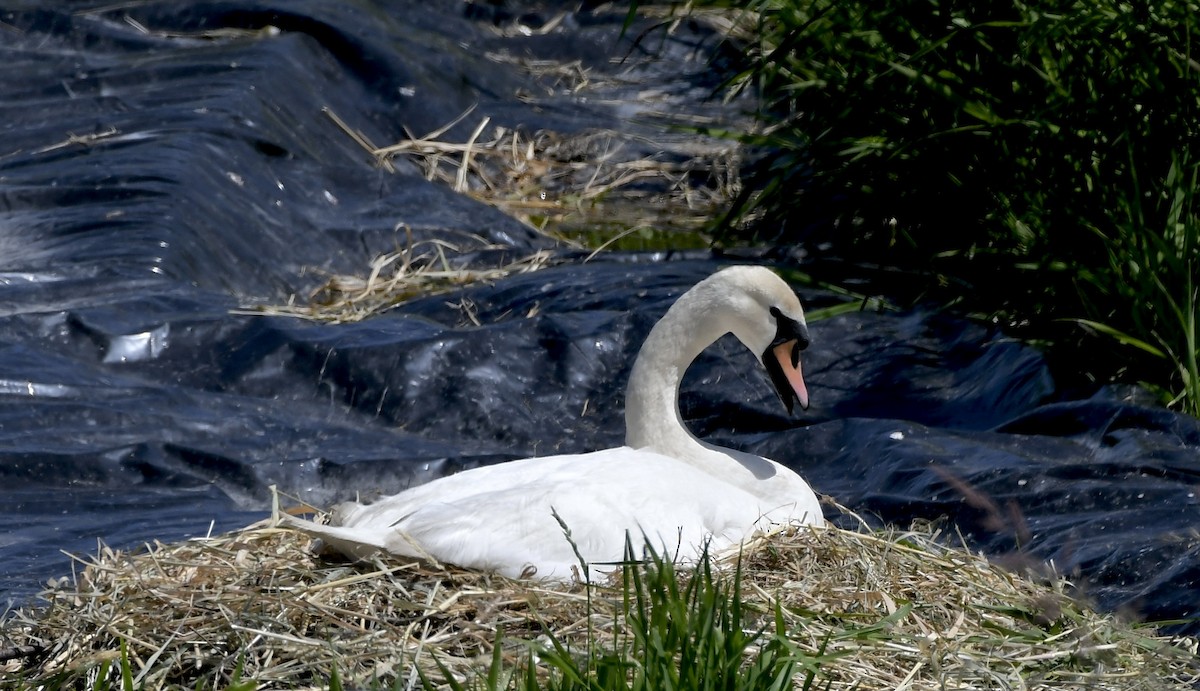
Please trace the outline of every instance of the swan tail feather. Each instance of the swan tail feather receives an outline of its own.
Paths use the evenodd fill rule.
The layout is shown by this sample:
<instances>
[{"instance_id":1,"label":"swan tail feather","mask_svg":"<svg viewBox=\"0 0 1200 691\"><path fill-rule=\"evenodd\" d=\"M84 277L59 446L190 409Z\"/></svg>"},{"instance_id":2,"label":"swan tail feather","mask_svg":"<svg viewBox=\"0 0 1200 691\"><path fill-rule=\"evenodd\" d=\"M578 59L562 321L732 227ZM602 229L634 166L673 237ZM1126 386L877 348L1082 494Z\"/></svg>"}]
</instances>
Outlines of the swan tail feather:
<instances>
[{"instance_id":1,"label":"swan tail feather","mask_svg":"<svg viewBox=\"0 0 1200 691\"><path fill-rule=\"evenodd\" d=\"M278 519L279 525L302 532L312 537L320 539L324 546L349 558L359 561L368 560L383 553L398 556L430 561L430 557L406 536L395 530L387 531L373 530L351 527L318 524L286 514L279 514Z\"/></svg>"}]
</instances>

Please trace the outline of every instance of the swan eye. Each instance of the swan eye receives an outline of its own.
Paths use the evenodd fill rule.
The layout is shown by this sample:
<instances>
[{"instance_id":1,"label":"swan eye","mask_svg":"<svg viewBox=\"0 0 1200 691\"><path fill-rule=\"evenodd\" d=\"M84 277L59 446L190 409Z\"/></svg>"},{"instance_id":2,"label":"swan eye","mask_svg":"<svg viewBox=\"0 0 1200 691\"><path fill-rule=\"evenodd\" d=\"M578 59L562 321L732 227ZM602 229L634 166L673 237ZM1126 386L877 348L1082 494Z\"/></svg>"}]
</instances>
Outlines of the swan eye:
<instances>
[{"instance_id":1,"label":"swan eye","mask_svg":"<svg viewBox=\"0 0 1200 691\"><path fill-rule=\"evenodd\" d=\"M786 315L776 306L771 306L768 311L775 318L777 329L775 338L772 342L773 347L792 340L796 342L792 355L793 366L798 362L800 351L806 350L810 343L806 326Z\"/></svg>"}]
</instances>

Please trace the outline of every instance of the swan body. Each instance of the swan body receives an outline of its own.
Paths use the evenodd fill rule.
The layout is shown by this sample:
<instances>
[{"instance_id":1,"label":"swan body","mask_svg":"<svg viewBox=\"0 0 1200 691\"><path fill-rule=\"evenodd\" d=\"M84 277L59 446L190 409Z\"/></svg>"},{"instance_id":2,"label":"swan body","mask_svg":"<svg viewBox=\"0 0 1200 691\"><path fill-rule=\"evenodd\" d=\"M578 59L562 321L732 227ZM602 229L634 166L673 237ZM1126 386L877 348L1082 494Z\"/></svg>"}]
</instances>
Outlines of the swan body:
<instances>
[{"instance_id":1,"label":"swan body","mask_svg":"<svg viewBox=\"0 0 1200 691\"><path fill-rule=\"evenodd\" d=\"M580 555L594 571L606 571L625 556L626 534L637 548L645 541L661 554L682 561L694 561L706 545L712 553L735 546L755 532L780 524L824 524L816 494L799 475L772 460L702 442L688 431L678 410L679 386L687 366L710 344L730 331L761 359L787 408L808 406L808 395L799 365L799 353L809 342L800 301L784 281L764 267L739 266L722 269L684 293L652 329L634 362L626 394L626 446L588 453L529 458L460 472L368 504L346 503L334 509L334 525L320 525L283 515L283 522L320 538L326 545L353 558L367 558L379 551L499 573L508 577L533 577L567 581L588 576L580 571Z\"/></svg>"}]
</instances>

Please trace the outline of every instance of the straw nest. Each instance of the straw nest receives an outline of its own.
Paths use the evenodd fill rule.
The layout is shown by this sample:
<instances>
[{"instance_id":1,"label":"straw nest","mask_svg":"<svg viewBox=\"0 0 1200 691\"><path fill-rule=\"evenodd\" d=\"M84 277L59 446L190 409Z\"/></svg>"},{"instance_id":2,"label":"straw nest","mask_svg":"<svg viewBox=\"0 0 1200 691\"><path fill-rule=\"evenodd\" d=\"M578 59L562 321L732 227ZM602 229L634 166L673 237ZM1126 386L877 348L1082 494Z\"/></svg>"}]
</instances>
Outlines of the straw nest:
<instances>
[{"instance_id":1,"label":"straw nest","mask_svg":"<svg viewBox=\"0 0 1200 691\"><path fill-rule=\"evenodd\" d=\"M432 680L473 680L490 663L497 640L504 665L521 666L552 636L575 652L618 649L630 642L620 583L565 586L507 580L496 576L381 559L371 563L334 563L312 554L306 537L264 522L231 534L126 552L103 549L68 580L44 592L45 608L11 612L3 628L1 672L19 688L66 684L95 688L99 674L119 679L122 654L134 684L154 688L170 685L225 687L238 679L254 679L260 688L327 688L334 669L343 686L419 687L418 668ZM1013 575L968 552L943 546L929 529L880 533L827 528L795 530L757 537L745 547L739 584L747 630L775 626L778 611L794 650L817 661L816 689L1184 689L1198 680L1195 640L1163 637L1080 606L1062 593L1063 584L1041 585ZM717 580L732 585L732 562L716 564Z\"/></svg>"}]
</instances>

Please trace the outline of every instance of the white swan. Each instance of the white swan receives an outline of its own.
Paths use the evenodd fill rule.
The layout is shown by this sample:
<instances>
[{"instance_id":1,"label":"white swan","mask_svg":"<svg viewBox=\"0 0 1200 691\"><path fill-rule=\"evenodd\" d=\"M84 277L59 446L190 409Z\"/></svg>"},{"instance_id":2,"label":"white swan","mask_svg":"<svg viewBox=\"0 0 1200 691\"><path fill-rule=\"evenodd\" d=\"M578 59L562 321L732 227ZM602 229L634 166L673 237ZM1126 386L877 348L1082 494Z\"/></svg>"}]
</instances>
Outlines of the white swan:
<instances>
[{"instance_id":1,"label":"white swan","mask_svg":"<svg viewBox=\"0 0 1200 691\"><path fill-rule=\"evenodd\" d=\"M626 394L626 446L582 454L529 458L461 472L368 504L346 503L334 510L335 526L319 525L284 515L281 520L314 536L345 555L361 559L380 551L408 557L427 558L468 568L498 572L506 576L569 580L580 577L579 562L554 514L569 528L571 539L592 571L606 571L623 558L627 530L635 546L643 545L643 534L662 553L684 561L694 560L707 540L713 552L737 545L757 530L782 523L823 525L823 520L816 494L800 476L774 461L700 441L686 429L678 409L678 390L686 367L710 344L729 331L760 358L790 412L795 401L807 409L808 396L799 365L799 353L809 342L800 301L786 283L765 267L738 266L721 270L685 292L652 329L633 364Z\"/></svg>"}]
</instances>

